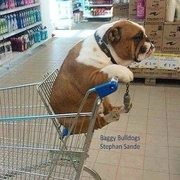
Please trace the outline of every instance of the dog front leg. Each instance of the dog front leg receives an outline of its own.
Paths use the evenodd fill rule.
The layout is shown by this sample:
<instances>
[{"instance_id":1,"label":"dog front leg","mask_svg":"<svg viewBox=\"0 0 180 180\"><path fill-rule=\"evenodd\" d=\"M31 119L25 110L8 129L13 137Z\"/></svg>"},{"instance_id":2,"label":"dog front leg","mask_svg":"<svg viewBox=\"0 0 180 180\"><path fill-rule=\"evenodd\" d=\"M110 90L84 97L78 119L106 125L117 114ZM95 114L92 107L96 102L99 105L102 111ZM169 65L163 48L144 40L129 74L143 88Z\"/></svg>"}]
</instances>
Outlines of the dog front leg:
<instances>
[{"instance_id":1,"label":"dog front leg","mask_svg":"<svg viewBox=\"0 0 180 180\"><path fill-rule=\"evenodd\" d=\"M109 80L110 78L117 77L119 80L120 81L127 83L130 83L128 82L133 81L133 73L126 67L121 65L111 64L113 65L109 65L101 69L101 72L108 74L108 76Z\"/></svg>"}]
</instances>

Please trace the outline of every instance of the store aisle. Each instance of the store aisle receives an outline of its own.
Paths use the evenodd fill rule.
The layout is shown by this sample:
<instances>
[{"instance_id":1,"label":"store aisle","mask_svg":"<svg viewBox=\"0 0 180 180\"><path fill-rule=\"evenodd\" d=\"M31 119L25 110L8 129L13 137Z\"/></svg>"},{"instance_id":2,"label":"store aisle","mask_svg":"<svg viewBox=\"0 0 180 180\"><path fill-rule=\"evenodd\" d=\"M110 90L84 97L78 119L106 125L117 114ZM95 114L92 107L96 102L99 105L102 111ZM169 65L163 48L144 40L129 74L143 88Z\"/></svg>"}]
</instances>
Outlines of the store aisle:
<instances>
[{"instance_id":1,"label":"store aisle","mask_svg":"<svg viewBox=\"0 0 180 180\"><path fill-rule=\"evenodd\" d=\"M147 86L142 83L131 83L130 89L130 93L133 103L133 107L130 113L121 115L120 120L107 126L102 129L95 132L91 147L89 152L90 156L87 160L87 165L91 166L99 173L103 180L180 180L180 117L180 91L178 85L163 85ZM3 87L40 81L46 72L50 72L57 68L59 68L70 48L81 39L93 32L93 30L89 31L75 30L73 31L61 31L56 35L59 37L55 37L45 45L36 50L32 55L16 62L11 62L8 70L4 68L0 70L0 87ZM125 92L125 85L121 84L117 93L111 97L116 104L122 104L122 98ZM105 140L105 137L115 137L114 141L110 142ZM127 149L130 147L137 148L135 149Z\"/></svg>"}]
</instances>

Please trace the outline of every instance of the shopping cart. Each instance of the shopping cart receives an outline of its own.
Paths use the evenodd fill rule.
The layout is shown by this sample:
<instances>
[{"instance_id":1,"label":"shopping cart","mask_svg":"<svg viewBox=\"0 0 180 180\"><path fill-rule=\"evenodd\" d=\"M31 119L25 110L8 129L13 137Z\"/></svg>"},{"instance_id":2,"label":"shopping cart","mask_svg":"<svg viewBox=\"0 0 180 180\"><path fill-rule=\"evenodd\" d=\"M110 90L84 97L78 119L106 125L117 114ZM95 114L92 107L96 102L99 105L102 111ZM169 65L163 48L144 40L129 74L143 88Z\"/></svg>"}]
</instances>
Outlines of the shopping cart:
<instances>
[{"instance_id":1,"label":"shopping cart","mask_svg":"<svg viewBox=\"0 0 180 180\"><path fill-rule=\"evenodd\" d=\"M118 82L114 79L111 81L88 90L77 113L59 114L54 114L49 104L49 100L53 83L57 76L58 70L55 70L54 72L46 76L42 82L38 83L2 88L0 90L0 179L37 180L45 179L56 180L72 180L87 179L91 177L86 174L89 173L94 179L101 180L100 176L93 170L84 165L85 161L88 156L88 152L93 134L93 128L97 111L103 97L117 90ZM76 121L80 117L90 118L90 122L88 132L84 134L73 134L72 131ZM81 112L84 103L91 92L96 92L97 95L92 112ZM74 123L71 128L67 130L63 126L59 124L58 118L73 118ZM88 173L81 173L85 170Z\"/></svg>"}]
</instances>

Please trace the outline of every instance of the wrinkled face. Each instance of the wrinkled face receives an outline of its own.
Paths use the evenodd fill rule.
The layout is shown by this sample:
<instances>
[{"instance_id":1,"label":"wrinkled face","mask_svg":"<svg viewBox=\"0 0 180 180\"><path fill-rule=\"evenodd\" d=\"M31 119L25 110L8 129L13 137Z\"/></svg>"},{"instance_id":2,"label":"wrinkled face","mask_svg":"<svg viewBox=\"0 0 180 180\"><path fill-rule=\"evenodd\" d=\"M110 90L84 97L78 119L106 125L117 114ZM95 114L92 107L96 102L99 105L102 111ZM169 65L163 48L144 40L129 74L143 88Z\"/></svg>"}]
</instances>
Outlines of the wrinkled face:
<instances>
[{"instance_id":1,"label":"wrinkled face","mask_svg":"<svg viewBox=\"0 0 180 180\"><path fill-rule=\"evenodd\" d=\"M155 50L154 46L150 41L146 35L143 27L133 22L127 20L123 20L116 23L114 23L112 27L108 29L108 30L104 36L103 39L113 50L118 58L116 59L118 64L122 64L127 65L131 64L133 61L138 62L139 62L145 59L151 55L154 51Z\"/></svg>"},{"instance_id":2,"label":"wrinkled face","mask_svg":"<svg viewBox=\"0 0 180 180\"><path fill-rule=\"evenodd\" d=\"M155 50L154 46L148 38L144 33L140 31L138 34L137 34L132 38L134 42L135 48L134 61L139 62L145 59L151 55L154 51Z\"/></svg>"}]
</instances>

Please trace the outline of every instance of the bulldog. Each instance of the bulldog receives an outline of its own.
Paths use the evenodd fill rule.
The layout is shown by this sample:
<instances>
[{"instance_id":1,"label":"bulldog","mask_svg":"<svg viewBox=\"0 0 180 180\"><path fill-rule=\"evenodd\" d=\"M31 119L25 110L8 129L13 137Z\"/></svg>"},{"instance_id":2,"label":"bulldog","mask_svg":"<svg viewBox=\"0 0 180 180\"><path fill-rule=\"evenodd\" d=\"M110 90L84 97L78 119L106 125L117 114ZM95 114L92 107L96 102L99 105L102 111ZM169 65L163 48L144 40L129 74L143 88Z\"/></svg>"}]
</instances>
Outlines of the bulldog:
<instances>
[{"instance_id":1,"label":"bulldog","mask_svg":"<svg viewBox=\"0 0 180 180\"><path fill-rule=\"evenodd\" d=\"M52 88L52 92L50 98L50 104L55 114L56 113L68 113L77 112L83 98L88 89L108 81L113 77L117 77L120 82L128 83L133 80L133 73L128 68L129 65L134 62L140 62L150 56L153 52L155 48L148 38L143 27L138 24L128 20L121 20L111 23L102 25L91 35L78 43L70 50L61 67ZM114 106L108 97L104 97L98 111L94 127L94 129L99 129L110 123L119 119L121 113L125 112L123 106L118 107ZM79 118L76 123L73 133L86 133L89 125L89 118ZM96 96L97 95L93 94L88 98L84 107L83 108L83 112L91 112ZM60 124L64 125L68 130L73 123L73 119L60 119Z\"/></svg>"}]
</instances>

